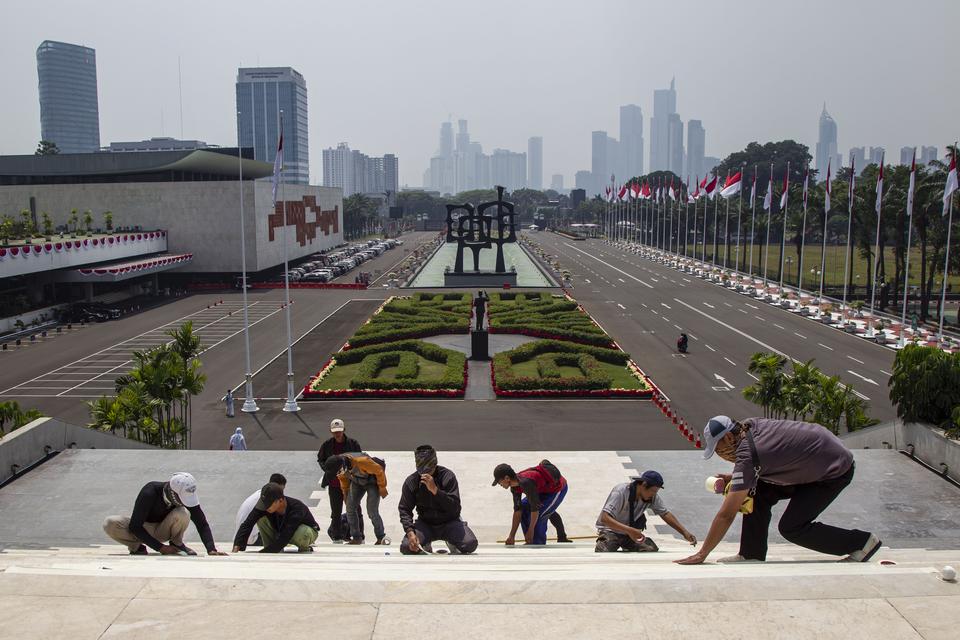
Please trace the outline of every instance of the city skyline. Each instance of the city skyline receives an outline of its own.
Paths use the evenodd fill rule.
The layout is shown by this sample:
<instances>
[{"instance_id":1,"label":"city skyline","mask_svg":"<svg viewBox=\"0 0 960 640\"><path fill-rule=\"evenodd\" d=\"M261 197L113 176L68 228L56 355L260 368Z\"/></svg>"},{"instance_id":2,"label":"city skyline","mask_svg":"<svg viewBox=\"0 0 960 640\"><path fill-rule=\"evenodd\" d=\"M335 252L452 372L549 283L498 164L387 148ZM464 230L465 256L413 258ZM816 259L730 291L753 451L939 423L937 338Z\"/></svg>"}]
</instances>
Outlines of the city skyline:
<instances>
[{"instance_id":1,"label":"city skyline","mask_svg":"<svg viewBox=\"0 0 960 640\"><path fill-rule=\"evenodd\" d=\"M723 157L753 142L793 138L814 150L817 139L816 116L825 100L841 128L838 153L856 144L884 147L893 162L900 147L934 145L939 153L958 136L949 111L958 90L941 80L949 58L949 18L960 14L956 3L934 1L928 10L945 18L930 24L912 13L891 20L893 2L874 3L875 18L866 19L859 7L815 2L807 10L790 13L792 30L774 30L784 11L755 12L724 36L695 21L687 27L700 50L721 50L731 59L744 61L743 83L733 90L726 73L705 74L703 55L671 51L668 64L659 59L670 44L667 33L650 32L640 43L627 30L607 29L580 34L584 39L576 54L554 33L569 30L570 13L589 6L581 2L522 5L494 2L494 9L429 2L416 7L394 2L374 12L339 5L334 13L306 2L290 5L304 25L323 25L325 46L348 50L358 19L372 42L402 32L418 45L397 50L386 73L381 56L351 56L350 73L334 75L315 54L311 39L287 39L278 47L263 38L261 27L212 7L190 7L194 20L177 20L180 4L129 11L125 4L108 2L82 8L61 1L38 7L24 6L0 26L7 58L9 92L22 98L0 105L6 128L0 142L0 154L32 153L40 136L35 50L47 38L75 43L97 49L101 142L173 136L227 146L234 143L232 84L239 66L293 66L315 87L332 86L336 91L312 102L310 155L319 158L322 150L346 139L359 148L390 148L405 159L399 183L420 187L423 169L436 150L436 123L451 115L474 122L474 135L490 148L522 149L533 132L549 142L543 158L543 176L562 174L569 185L590 160L590 131L618 131L618 105L637 104L648 117L654 110L649 96L675 76L683 92L682 114L700 119L709 131L705 155ZM924 33L923 54L932 69L917 69L910 55L892 55L879 66L864 47L844 47L850 32L867 29L877 41L900 41L904 33ZM479 32L500 28L508 38L522 38L523 46L495 50L480 64L454 45L460 22ZM438 61L422 94L414 100L408 85L409 74L429 59ZM140 37L144 20L171 36L145 47ZM802 35L814 30L834 46L811 51ZM629 2L604 2L589 7L604 14L631 10ZM477 101L484 88L504 93L506 101ZM681 2L677 9L695 14L709 7L703 2ZM536 84L516 71L538 60ZM183 126L179 114L178 58L182 67ZM790 68L789 83L803 91L782 91L783 68ZM322 168L315 161L309 181L320 183ZM777 56L755 56L753 51L771 49L786 52ZM534 20L544 26L531 34L520 29ZM907 92L889 78L909 78ZM208 26L217 22L217 35L211 36ZM504 10L512 16L508 25L502 19ZM98 26L109 20L110 31Z\"/></svg>"}]
</instances>

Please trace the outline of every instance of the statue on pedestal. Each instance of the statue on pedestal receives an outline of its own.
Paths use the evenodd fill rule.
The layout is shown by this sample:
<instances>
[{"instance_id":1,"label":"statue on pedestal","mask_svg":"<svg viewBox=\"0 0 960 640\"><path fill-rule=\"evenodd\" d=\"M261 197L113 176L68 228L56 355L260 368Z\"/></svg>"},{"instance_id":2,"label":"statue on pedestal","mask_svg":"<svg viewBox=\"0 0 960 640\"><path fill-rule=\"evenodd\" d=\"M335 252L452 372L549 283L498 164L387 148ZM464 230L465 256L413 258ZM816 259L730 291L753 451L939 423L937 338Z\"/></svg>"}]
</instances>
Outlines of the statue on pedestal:
<instances>
[{"instance_id":1,"label":"statue on pedestal","mask_svg":"<svg viewBox=\"0 0 960 640\"><path fill-rule=\"evenodd\" d=\"M476 330L481 331L483 330L483 323L487 302L490 300L485 291L480 290L478 294L474 299L473 304L476 314Z\"/></svg>"}]
</instances>

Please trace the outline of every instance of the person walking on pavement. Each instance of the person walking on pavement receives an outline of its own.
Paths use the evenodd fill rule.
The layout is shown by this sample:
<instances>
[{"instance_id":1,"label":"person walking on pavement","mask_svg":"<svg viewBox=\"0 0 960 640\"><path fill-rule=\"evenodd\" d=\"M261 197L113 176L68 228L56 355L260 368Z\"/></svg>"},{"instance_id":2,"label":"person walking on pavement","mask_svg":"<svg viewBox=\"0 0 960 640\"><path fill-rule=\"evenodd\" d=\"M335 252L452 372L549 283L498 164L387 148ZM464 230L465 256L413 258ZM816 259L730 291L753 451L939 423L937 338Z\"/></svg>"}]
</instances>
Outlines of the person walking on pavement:
<instances>
[{"instance_id":1,"label":"person walking on pavement","mask_svg":"<svg viewBox=\"0 0 960 640\"><path fill-rule=\"evenodd\" d=\"M568 487L567 482L556 466L544 459L539 465L516 473L509 464L501 463L494 470L493 486L499 485L503 488L510 491L513 499L514 509L510 533L504 543L509 546L515 544L515 537L518 527L522 528L526 545L546 545L546 532L549 518L559 507L565 497Z\"/></svg>"},{"instance_id":2,"label":"person walking on pavement","mask_svg":"<svg viewBox=\"0 0 960 640\"><path fill-rule=\"evenodd\" d=\"M231 418L235 417L235 409L234 398L231 390L228 389L224 398L225 404L225 409L226 417Z\"/></svg>"},{"instance_id":3,"label":"person walking on pavement","mask_svg":"<svg viewBox=\"0 0 960 640\"><path fill-rule=\"evenodd\" d=\"M400 546L401 553L405 555L432 552L432 541L439 540L444 541L453 553L468 554L476 550L478 541L475 535L461 518L461 503L457 478L451 470L438 465L436 449L429 445L421 445L414 453L416 471L404 480L398 511L405 536ZM417 512L417 520L412 516L415 508Z\"/></svg>"},{"instance_id":4,"label":"person walking on pavement","mask_svg":"<svg viewBox=\"0 0 960 640\"><path fill-rule=\"evenodd\" d=\"M334 418L330 424L331 437L320 445L317 457L318 463L323 473L321 481L321 489L327 489L331 513L327 534L333 542L340 543L349 538L350 532L342 527L343 519L344 495L337 477L341 467L328 468L325 462L332 457L345 453L361 452L362 449L358 441L347 436L345 432L345 424L342 419ZM362 522L362 513L358 508L358 521Z\"/></svg>"},{"instance_id":5,"label":"person walking on pavement","mask_svg":"<svg viewBox=\"0 0 960 640\"><path fill-rule=\"evenodd\" d=\"M190 473L177 472L167 481L155 481L146 483L138 493L131 516L110 516L103 522L103 529L109 537L127 547L131 555L148 555L148 547L164 555L198 555L183 543L183 537L190 522L193 522L210 557L227 555L217 550L209 524L200 506L196 481Z\"/></svg>"},{"instance_id":6,"label":"person walking on pavement","mask_svg":"<svg viewBox=\"0 0 960 640\"><path fill-rule=\"evenodd\" d=\"M390 540L386 537L383 521L379 513L380 500L388 496L387 481L384 469L385 463L380 459L374 458L363 452L352 452L331 456L325 464L325 468L340 468L337 477L346 500L346 507L350 531L350 540L348 544L354 545L363 544L360 525L360 502L365 494L367 512L377 538L376 545L390 545Z\"/></svg>"},{"instance_id":7,"label":"person walking on pavement","mask_svg":"<svg viewBox=\"0 0 960 640\"><path fill-rule=\"evenodd\" d=\"M229 449L233 451L246 451L248 448L241 427L237 427L234 434L230 437L229 444Z\"/></svg>"},{"instance_id":8,"label":"person walking on pavement","mask_svg":"<svg viewBox=\"0 0 960 640\"><path fill-rule=\"evenodd\" d=\"M737 423L726 416L714 416L704 428L704 458L709 459L714 453L735 465L732 473L720 475L729 488L701 548L696 554L675 562L682 564L701 564L721 541L738 513L743 513L739 553L719 561L724 562L765 561L768 548L767 541L772 507L781 500L790 501L777 525L781 535L790 542L821 553L838 556L849 562L867 562L879 549L882 541L872 532L844 529L815 521L852 481L855 468L853 455L839 438L819 424L766 418L749 418Z\"/></svg>"},{"instance_id":9,"label":"person walking on pavement","mask_svg":"<svg viewBox=\"0 0 960 640\"><path fill-rule=\"evenodd\" d=\"M284 495L284 486L272 482L263 486L260 493L260 498L254 508L239 527L234 540L233 552L245 551L253 526L257 526L263 545L259 553L282 553L288 544L296 546L299 552L308 553L313 551L312 546L318 535L319 527L309 509L302 501Z\"/></svg>"}]
</instances>

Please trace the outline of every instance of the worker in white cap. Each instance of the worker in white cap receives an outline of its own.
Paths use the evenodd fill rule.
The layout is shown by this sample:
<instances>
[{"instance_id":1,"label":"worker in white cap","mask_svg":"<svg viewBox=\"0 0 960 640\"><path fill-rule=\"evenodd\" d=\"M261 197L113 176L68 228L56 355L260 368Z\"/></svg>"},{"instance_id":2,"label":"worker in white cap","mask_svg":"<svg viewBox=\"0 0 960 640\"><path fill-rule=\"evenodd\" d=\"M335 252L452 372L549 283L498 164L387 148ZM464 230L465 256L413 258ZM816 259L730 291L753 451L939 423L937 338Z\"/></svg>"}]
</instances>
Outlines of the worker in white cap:
<instances>
[{"instance_id":1,"label":"worker in white cap","mask_svg":"<svg viewBox=\"0 0 960 640\"><path fill-rule=\"evenodd\" d=\"M183 543L183 537L189 523L192 519L209 556L221 556L226 554L217 550L210 527L200 505L196 481L190 473L177 472L167 481L153 481L144 485L136 499L131 516L109 516L104 522L103 527L106 534L114 540L127 546L131 555L148 555L147 546L164 555L198 555Z\"/></svg>"},{"instance_id":2,"label":"worker in white cap","mask_svg":"<svg viewBox=\"0 0 960 640\"><path fill-rule=\"evenodd\" d=\"M330 424L331 437L322 444L318 452L317 461L323 472L321 488L327 488L331 512L331 520L327 532L333 542L340 543L350 537L349 530L344 530L343 514L344 496L337 477L340 467L334 468L326 468L326 461L332 456L344 453L361 452L362 450L358 441L345 435L345 422L339 418L333 418Z\"/></svg>"}]
</instances>

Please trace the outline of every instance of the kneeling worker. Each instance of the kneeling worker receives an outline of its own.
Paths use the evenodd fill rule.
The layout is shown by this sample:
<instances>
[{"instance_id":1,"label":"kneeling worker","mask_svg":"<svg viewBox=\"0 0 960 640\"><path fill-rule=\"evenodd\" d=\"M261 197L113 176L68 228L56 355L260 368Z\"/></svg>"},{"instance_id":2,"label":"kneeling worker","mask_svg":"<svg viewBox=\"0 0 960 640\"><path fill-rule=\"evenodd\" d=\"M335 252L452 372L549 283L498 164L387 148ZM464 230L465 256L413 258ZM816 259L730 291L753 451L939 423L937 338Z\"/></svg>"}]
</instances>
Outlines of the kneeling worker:
<instances>
[{"instance_id":1,"label":"kneeling worker","mask_svg":"<svg viewBox=\"0 0 960 640\"><path fill-rule=\"evenodd\" d=\"M282 553L287 543L296 546L299 552L309 552L313 550L311 546L317 539L319 527L311 512L303 502L294 498L284 496L282 485L272 482L262 487L259 500L251 512L240 526L235 536L233 550L236 552L245 550L253 526L257 525L263 545L260 553Z\"/></svg>"},{"instance_id":2,"label":"kneeling worker","mask_svg":"<svg viewBox=\"0 0 960 640\"><path fill-rule=\"evenodd\" d=\"M511 492L514 504L514 510L510 533L504 543L509 546L515 544L515 537L518 527L522 527L526 545L546 545L546 531L549 518L559 507L567 493L568 485L556 466L544 459L539 465L516 473L510 465L503 463L498 465L494 470L493 485L498 485Z\"/></svg>"},{"instance_id":3,"label":"kneeling worker","mask_svg":"<svg viewBox=\"0 0 960 640\"><path fill-rule=\"evenodd\" d=\"M443 540L454 553L468 554L474 552L479 544L477 538L461 518L461 503L457 478L451 470L438 465L436 451L431 445L422 445L414 451L416 472L407 477L403 484L399 508L400 519L405 535L400 547L401 553L406 555L432 551L431 543L435 540ZM414 507L417 512L417 519L412 518Z\"/></svg>"},{"instance_id":4,"label":"kneeling worker","mask_svg":"<svg viewBox=\"0 0 960 640\"><path fill-rule=\"evenodd\" d=\"M216 549L210 527L200 506L196 481L190 473L178 472L165 482L159 481L149 482L142 488L136 499L131 516L110 516L104 522L103 529L110 538L127 546L131 555L147 555L147 546L164 555L197 555L183 543L183 535L192 519L209 556L227 555Z\"/></svg>"},{"instance_id":5,"label":"kneeling worker","mask_svg":"<svg viewBox=\"0 0 960 640\"><path fill-rule=\"evenodd\" d=\"M668 509L659 493L664 483L662 475L655 471L646 471L640 476L631 478L631 482L619 484L612 489L596 523L598 534L595 552L615 552L621 549L630 552L654 552L660 550L655 542L642 533L646 526L646 517L645 513L648 508L655 514L659 516L693 546L697 543L696 537L684 528Z\"/></svg>"}]
</instances>

